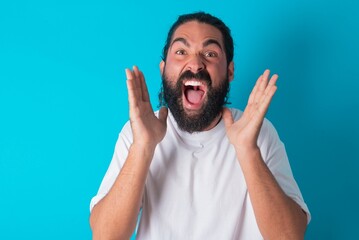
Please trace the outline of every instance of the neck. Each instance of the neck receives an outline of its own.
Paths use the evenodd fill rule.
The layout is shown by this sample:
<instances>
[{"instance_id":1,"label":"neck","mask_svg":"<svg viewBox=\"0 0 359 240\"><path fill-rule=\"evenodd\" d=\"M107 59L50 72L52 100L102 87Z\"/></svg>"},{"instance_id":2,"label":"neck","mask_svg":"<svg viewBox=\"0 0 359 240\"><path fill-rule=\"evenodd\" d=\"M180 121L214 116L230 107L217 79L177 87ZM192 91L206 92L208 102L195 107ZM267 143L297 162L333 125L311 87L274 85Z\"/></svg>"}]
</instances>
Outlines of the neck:
<instances>
[{"instance_id":1,"label":"neck","mask_svg":"<svg viewBox=\"0 0 359 240\"><path fill-rule=\"evenodd\" d=\"M206 128L202 131L207 131L213 129L216 125L217 127L217 125L220 121L222 117L222 113L219 113L218 115L207 128Z\"/></svg>"}]
</instances>

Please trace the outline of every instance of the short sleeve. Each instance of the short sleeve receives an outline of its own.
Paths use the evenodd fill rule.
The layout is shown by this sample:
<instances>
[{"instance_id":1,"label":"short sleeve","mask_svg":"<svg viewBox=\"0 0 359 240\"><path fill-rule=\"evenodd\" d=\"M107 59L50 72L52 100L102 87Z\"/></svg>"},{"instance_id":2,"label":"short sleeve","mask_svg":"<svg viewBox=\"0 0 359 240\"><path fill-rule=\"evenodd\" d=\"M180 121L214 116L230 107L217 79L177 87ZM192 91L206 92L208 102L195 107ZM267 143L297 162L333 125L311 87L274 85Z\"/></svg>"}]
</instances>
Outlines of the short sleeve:
<instances>
[{"instance_id":1,"label":"short sleeve","mask_svg":"<svg viewBox=\"0 0 359 240\"><path fill-rule=\"evenodd\" d=\"M133 140L131 128L128 121L124 126L120 133L117 141L115 147L114 153L110 164L102 181L98 191L96 195L91 199L90 206L90 211L92 211L93 207L103 198L105 197L113 185L126 159L131 145Z\"/></svg>"},{"instance_id":2,"label":"short sleeve","mask_svg":"<svg viewBox=\"0 0 359 240\"><path fill-rule=\"evenodd\" d=\"M262 156L268 167L274 176L278 183L285 193L297 203L307 215L307 223L309 223L311 219L311 215L307 206L303 199L302 195L298 186L294 178L283 142L280 139L277 132L271 122L265 119L259 137L258 142L261 152Z\"/></svg>"}]
</instances>

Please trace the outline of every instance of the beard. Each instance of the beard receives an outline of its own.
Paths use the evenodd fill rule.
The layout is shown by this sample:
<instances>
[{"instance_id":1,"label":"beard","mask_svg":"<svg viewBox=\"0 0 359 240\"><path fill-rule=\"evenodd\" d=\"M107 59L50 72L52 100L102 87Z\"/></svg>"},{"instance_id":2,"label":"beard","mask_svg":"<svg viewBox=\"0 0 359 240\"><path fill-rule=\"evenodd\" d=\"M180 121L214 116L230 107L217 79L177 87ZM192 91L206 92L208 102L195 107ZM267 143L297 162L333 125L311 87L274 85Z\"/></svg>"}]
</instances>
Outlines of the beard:
<instances>
[{"instance_id":1,"label":"beard","mask_svg":"<svg viewBox=\"0 0 359 240\"><path fill-rule=\"evenodd\" d=\"M223 106L228 103L227 98L229 91L229 82L228 75L221 81L219 87L213 87L211 78L207 70L205 69L195 74L188 70L183 73L178 79L175 84L172 84L163 70L162 79L162 86L160 94L159 93L160 106L167 106L170 110L181 130L186 131L190 133L202 131L208 127L215 119L215 118L221 114ZM207 92L202 106L199 110L195 111L186 112L183 106L183 81L189 79L196 79L206 83L207 85Z\"/></svg>"}]
</instances>

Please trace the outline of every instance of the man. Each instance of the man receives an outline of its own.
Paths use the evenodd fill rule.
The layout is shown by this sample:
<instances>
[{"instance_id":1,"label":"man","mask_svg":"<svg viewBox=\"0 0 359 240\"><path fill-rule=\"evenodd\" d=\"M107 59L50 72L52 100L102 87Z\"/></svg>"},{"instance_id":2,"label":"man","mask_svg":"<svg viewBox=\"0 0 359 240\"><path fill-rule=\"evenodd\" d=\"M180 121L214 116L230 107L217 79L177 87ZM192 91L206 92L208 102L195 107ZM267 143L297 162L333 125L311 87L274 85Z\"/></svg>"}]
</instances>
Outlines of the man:
<instances>
[{"instance_id":1,"label":"man","mask_svg":"<svg viewBox=\"0 0 359 240\"><path fill-rule=\"evenodd\" d=\"M307 223L310 219L310 214L292 175L284 147L272 125L264 117L276 88L277 74L271 77L268 69L258 79L251 94L244 112L223 107L226 101L230 81L234 79L233 42L230 31L222 21L206 13L201 12L180 16L170 30L163 52L163 60L160 64L163 86L159 99L169 108L163 107L157 112L153 114L143 73L135 66L132 71L126 68L128 95L130 110L130 121L124 127L119 136L112 161L100 187L97 196L92 199L90 221L94 239L129 239L135 228L140 208L142 211L137 236L141 239L303 239Z\"/></svg>"}]
</instances>

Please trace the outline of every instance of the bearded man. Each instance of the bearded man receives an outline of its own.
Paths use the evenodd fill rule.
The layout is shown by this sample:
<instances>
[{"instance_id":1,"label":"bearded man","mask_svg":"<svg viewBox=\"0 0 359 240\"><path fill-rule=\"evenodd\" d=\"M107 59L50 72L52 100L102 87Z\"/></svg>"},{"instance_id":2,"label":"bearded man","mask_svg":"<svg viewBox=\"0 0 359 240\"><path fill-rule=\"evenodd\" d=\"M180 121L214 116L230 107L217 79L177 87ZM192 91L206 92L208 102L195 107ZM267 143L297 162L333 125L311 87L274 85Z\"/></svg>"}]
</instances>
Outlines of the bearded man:
<instances>
[{"instance_id":1,"label":"bearded man","mask_svg":"<svg viewBox=\"0 0 359 240\"><path fill-rule=\"evenodd\" d=\"M264 118L276 88L277 75L271 76L268 69L257 80L244 111L225 107L230 82L234 79L233 42L229 29L221 20L207 13L198 12L180 16L170 29L163 52L163 59L160 64L162 79L162 88L160 94L160 102L163 106L159 111L153 112L143 73L136 67L126 70L128 94L130 110L130 121L123 127L116 144L114 156L97 194L92 200L90 222L94 239L129 239L135 228L140 210L142 209L137 232L137 239L303 239L310 214L292 174L284 146L271 123Z\"/></svg>"}]
</instances>

